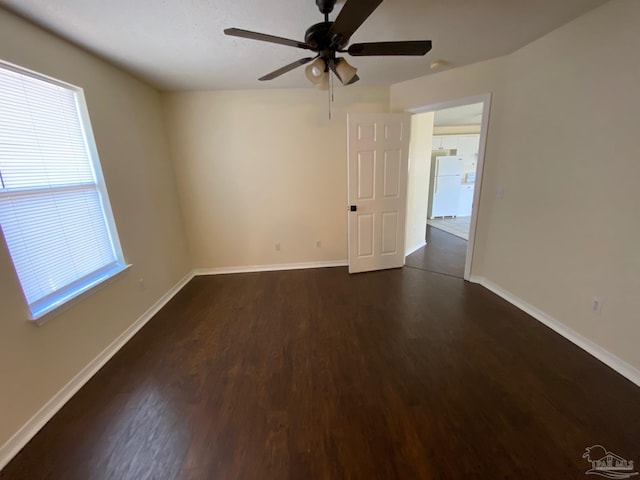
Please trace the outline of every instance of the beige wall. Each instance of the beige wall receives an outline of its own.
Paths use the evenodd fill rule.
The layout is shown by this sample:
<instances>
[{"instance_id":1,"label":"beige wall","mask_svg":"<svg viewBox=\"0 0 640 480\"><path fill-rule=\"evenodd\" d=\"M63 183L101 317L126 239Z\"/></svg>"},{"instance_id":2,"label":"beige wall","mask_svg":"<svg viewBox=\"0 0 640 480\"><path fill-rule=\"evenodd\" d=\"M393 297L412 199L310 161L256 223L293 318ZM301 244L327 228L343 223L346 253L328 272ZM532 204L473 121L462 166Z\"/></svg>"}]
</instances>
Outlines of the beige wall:
<instances>
[{"instance_id":1,"label":"beige wall","mask_svg":"<svg viewBox=\"0 0 640 480\"><path fill-rule=\"evenodd\" d=\"M411 141L409 153L409 170L407 192L406 238L405 243L407 252L412 252L417 247L424 245L426 233L430 171L432 148L433 125L435 116L433 112L414 115L411 120Z\"/></svg>"},{"instance_id":2,"label":"beige wall","mask_svg":"<svg viewBox=\"0 0 640 480\"><path fill-rule=\"evenodd\" d=\"M480 243L476 244L473 273L485 277L573 329L639 369L640 297L640 256L636 245L640 230L638 219L640 164L640 143L637 138L637 117L640 110L640 63L637 51L640 44L640 3L635 0L614 0L507 57L395 85L390 91L393 111L485 92L493 93L479 221ZM591 314L591 297L600 296L606 301L601 315ZM499 200L492 195L498 185L505 187L504 198Z\"/></svg>"},{"instance_id":3,"label":"beige wall","mask_svg":"<svg viewBox=\"0 0 640 480\"><path fill-rule=\"evenodd\" d=\"M389 89L349 87L336 89L332 120L328 119L327 93L311 89L174 93L166 94L164 100L173 157L194 265L198 268L229 267L343 260L347 258L347 211L346 112L388 112ZM281 251L275 251L275 242L281 242ZM315 240L321 240L321 248L315 248Z\"/></svg>"},{"instance_id":4,"label":"beige wall","mask_svg":"<svg viewBox=\"0 0 640 480\"><path fill-rule=\"evenodd\" d=\"M171 167L167 152L159 93L104 62L40 30L0 9L0 58L60 79L84 88L97 145L125 257L134 267L110 284L40 327L26 321L25 306L4 242L0 241L0 406L0 446L7 440L68 382L188 272L190 267ZM144 292L137 285L137 278L145 278Z\"/></svg>"},{"instance_id":5,"label":"beige wall","mask_svg":"<svg viewBox=\"0 0 640 480\"><path fill-rule=\"evenodd\" d=\"M510 56L507 65L506 111L501 133L499 183L505 186L505 198L495 203L486 255L486 275L536 306L640 369L640 295L640 254L638 249L640 193L640 145L637 126L640 109L640 27L640 3L636 0L614 0ZM594 295L606 300L601 316L591 314L591 300Z\"/></svg>"}]
</instances>

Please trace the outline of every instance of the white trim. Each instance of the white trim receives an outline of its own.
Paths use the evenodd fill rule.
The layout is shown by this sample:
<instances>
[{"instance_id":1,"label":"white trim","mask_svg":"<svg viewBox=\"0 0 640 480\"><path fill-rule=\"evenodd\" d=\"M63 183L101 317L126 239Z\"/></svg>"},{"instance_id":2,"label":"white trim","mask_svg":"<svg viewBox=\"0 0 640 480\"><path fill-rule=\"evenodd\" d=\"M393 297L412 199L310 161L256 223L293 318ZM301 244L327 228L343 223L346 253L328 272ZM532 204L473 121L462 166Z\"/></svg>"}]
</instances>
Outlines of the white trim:
<instances>
[{"instance_id":1,"label":"white trim","mask_svg":"<svg viewBox=\"0 0 640 480\"><path fill-rule=\"evenodd\" d=\"M53 318L68 310L70 308L101 290L116 280L121 275L132 267L132 263L125 265L120 265L112 272L108 275L94 282L84 286L84 288L71 293L65 298L61 299L55 306L52 305L49 310L45 310L39 316L34 316L31 312L31 308L26 308L29 312L29 320L39 326L43 325Z\"/></svg>"},{"instance_id":2,"label":"white trim","mask_svg":"<svg viewBox=\"0 0 640 480\"><path fill-rule=\"evenodd\" d=\"M480 202L480 193L481 195L487 137L489 126L489 119L491 103L491 94L489 93L484 95L482 120L481 125L480 142L476 167L476 171L475 184L472 207L472 211L465 263L464 278L469 279L471 274L471 270L475 244L475 240Z\"/></svg>"},{"instance_id":3,"label":"white trim","mask_svg":"<svg viewBox=\"0 0 640 480\"><path fill-rule=\"evenodd\" d=\"M477 165L476 166L476 178L474 192L473 203L467 247L464 272L463 276L465 280L470 280L474 250L481 189L482 189L482 177L484 166L484 160L486 149L486 142L488 133L490 109L492 94L488 93L479 95L446 101L405 110L413 114L429 112L434 112L445 109L478 103L483 103L483 107Z\"/></svg>"},{"instance_id":4,"label":"white trim","mask_svg":"<svg viewBox=\"0 0 640 480\"><path fill-rule=\"evenodd\" d=\"M176 284L96 357L88 364L70 381L58 392L0 448L0 470L6 466L9 462L38 432L95 374L165 305L194 277L193 271L189 273Z\"/></svg>"},{"instance_id":5,"label":"white trim","mask_svg":"<svg viewBox=\"0 0 640 480\"><path fill-rule=\"evenodd\" d=\"M418 250L423 247L427 245L426 241L421 241L421 242L414 246L409 248L405 253L405 257L410 255Z\"/></svg>"},{"instance_id":6,"label":"white trim","mask_svg":"<svg viewBox=\"0 0 640 480\"><path fill-rule=\"evenodd\" d=\"M226 274L245 273L288 270L308 269L317 268L337 267L348 266L348 260L343 260L295 263L262 265L239 266L225 267L202 268L194 269L194 276L207 275L217 275Z\"/></svg>"},{"instance_id":7,"label":"white trim","mask_svg":"<svg viewBox=\"0 0 640 480\"><path fill-rule=\"evenodd\" d=\"M406 109L406 112L416 114L430 112L435 112L435 111L484 102L490 94L491 93L484 94L449 100L432 104L425 105L413 108Z\"/></svg>"},{"instance_id":8,"label":"white trim","mask_svg":"<svg viewBox=\"0 0 640 480\"><path fill-rule=\"evenodd\" d=\"M502 298L512 304L559 334L635 384L640 386L640 370L629 364L615 355L558 320L554 318L491 281L483 277L471 276L475 281Z\"/></svg>"},{"instance_id":9,"label":"white trim","mask_svg":"<svg viewBox=\"0 0 640 480\"><path fill-rule=\"evenodd\" d=\"M478 284L482 284L484 277L483 277L476 275L470 275L468 279L469 282L471 283Z\"/></svg>"},{"instance_id":10,"label":"white trim","mask_svg":"<svg viewBox=\"0 0 640 480\"><path fill-rule=\"evenodd\" d=\"M29 69L17 64L12 63L2 59L0 59L0 65L7 69L20 74L24 74L36 79L40 80L44 80L50 83L52 83L64 88L76 90L77 91L83 89L75 85L50 76L41 73L34 70Z\"/></svg>"}]
</instances>

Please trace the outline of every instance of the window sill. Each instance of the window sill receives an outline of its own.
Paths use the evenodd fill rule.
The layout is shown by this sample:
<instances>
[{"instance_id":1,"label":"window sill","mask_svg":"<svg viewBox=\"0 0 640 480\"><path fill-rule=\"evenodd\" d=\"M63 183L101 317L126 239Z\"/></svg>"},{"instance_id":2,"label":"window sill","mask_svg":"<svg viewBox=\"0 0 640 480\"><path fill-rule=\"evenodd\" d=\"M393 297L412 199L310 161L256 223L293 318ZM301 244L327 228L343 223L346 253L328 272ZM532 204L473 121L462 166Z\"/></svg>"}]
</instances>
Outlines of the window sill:
<instances>
[{"instance_id":1,"label":"window sill","mask_svg":"<svg viewBox=\"0 0 640 480\"><path fill-rule=\"evenodd\" d=\"M30 313L29 320L39 326L83 300L89 297L106 286L111 283L124 272L131 268L132 264L116 265L108 270L100 273L72 291L44 305L30 308Z\"/></svg>"}]
</instances>

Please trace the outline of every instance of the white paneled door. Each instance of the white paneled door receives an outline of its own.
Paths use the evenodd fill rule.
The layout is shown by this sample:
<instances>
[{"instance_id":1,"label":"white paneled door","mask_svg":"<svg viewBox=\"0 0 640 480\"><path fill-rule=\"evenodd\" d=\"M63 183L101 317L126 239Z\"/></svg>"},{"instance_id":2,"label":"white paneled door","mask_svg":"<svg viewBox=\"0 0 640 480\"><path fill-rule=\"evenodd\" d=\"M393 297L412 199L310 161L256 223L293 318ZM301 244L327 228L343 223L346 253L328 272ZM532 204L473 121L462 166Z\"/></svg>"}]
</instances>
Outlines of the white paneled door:
<instances>
[{"instance_id":1,"label":"white paneled door","mask_svg":"<svg viewBox=\"0 0 640 480\"><path fill-rule=\"evenodd\" d=\"M404 244L410 120L410 114L350 114L348 118L348 196L349 204L348 221L349 243L349 272L353 273L401 267L404 263Z\"/></svg>"}]
</instances>

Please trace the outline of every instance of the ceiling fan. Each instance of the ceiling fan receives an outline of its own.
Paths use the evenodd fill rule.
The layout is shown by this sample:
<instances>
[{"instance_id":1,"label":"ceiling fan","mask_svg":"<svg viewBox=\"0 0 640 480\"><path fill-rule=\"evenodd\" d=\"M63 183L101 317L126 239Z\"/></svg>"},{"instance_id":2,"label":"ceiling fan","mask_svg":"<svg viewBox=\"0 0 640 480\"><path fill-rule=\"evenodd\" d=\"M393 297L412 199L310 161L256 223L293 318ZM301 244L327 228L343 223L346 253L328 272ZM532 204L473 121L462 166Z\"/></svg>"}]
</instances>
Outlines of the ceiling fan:
<instances>
[{"instance_id":1,"label":"ceiling fan","mask_svg":"<svg viewBox=\"0 0 640 480\"><path fill-rule=\"evenodd\" d=\"M432 49L432 41L407 41L358 43L347 46L351 37L355 32L384 0L347 0L334 22L329 21L329 15L335 6L336 0L314 0L324 18L324 22L314 24L306 30L304 42L236 28L228 28L223 31L227 35L274 43L308 50L318 55L303 58L259 78L260 81L272 80L300 66L312 62L305 71L307 77L318 89L328 90L330 73L332 71L342 84L349 85L358 81L357 69L347 63L346 59L336 55L340 53L346 53L352 56L423 56Z\"/></svg>"}]
</instances>

